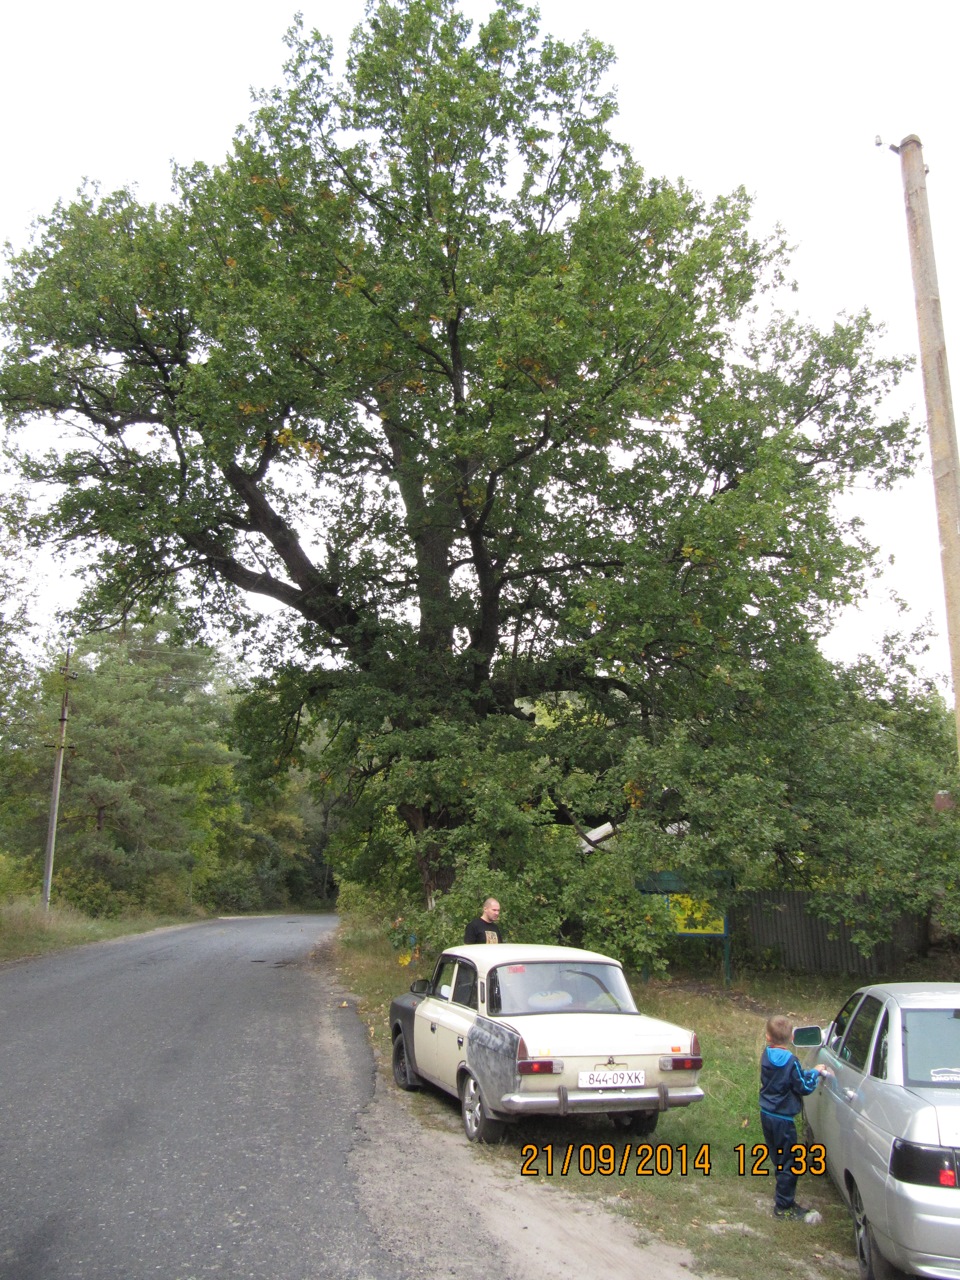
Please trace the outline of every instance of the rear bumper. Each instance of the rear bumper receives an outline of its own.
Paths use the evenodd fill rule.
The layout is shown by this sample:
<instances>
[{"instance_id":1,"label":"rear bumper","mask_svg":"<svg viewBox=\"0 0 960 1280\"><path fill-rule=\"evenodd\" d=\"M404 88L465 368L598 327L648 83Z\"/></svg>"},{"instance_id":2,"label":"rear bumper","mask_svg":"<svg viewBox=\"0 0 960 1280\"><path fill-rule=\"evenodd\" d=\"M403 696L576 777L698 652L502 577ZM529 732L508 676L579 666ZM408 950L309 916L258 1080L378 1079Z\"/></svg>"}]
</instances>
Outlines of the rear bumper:
<instances>
[{"instance_id":1,"label":"rear bumper","mask_svg":"<svg viewBox=\"0 0 960 1280\"><path fill-rule=\"evenodd\" d=\"M687 1106L704 1098L703 1090L695 1085L682 1086L671 1088L663 1084L653 1088L569 1090L562 1086L555 1092L542 1091L509 1093L501 1097L497 1110L507 1114L542 1114L559 1115L643 1111L665 1111L675 1107Z\"/></svg>"},{"instance_id":2,"label":"rear bumper","mask_svg":"<svg viewBox=\"0 0 960 1280\"><path fill-rule=\"evenodd\" d=\"M886 1185L886 1223L873 1223L881 1250L896 1266L909 1273L929 1277L960 1277L960 1191L955 1188L941 1188L904 1183L888 1177Z\"/></svg>"}]
</instances>

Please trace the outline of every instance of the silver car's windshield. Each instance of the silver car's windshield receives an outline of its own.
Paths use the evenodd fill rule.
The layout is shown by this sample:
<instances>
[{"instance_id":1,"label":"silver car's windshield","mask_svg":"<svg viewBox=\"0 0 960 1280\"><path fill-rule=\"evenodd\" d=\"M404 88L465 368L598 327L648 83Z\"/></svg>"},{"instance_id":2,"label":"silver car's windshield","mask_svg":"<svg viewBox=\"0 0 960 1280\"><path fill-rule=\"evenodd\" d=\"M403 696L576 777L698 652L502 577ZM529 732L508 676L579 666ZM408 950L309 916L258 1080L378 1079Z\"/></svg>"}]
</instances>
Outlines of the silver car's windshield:
<instances>
[{"instance_id":1,"label":"silver car's windshield","mask_svg":"<svg viewBox=\"0 0 960 1280\"><path fill-rule=\"evenodd\" d=\"M613 964L577 961L503 964L492 969L488 977L487 1009L489 1013L508 1015L569 1012L637 1013L636 1006L621 969Z\"/></svg>"},{"instance_id":2,"label":"silver car's windshield","mask_svg":"<svg viewBox=\"0 0 960 1280\"><path fill-rule=\"evenodd\" d=\"M960 1009L903 1009L904 1074L905 1084L917 1087L960 1088Z\"/></svg>"}]
</instances>

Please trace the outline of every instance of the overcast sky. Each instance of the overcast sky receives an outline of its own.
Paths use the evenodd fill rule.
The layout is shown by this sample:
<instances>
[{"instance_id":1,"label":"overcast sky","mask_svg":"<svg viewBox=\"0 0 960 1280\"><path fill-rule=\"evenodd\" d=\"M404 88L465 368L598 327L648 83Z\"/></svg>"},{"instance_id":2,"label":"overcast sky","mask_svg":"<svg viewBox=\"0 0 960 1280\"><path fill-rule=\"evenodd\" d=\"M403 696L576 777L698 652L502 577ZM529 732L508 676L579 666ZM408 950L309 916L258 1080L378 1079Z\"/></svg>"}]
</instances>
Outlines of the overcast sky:
<instances>
[{"instance_id":1,"label":"overcast sky","mask_svg":"<svg viewBox=\"0 0 960 1280\"><path fill-rule=\"evenodd\" d=\"M795 248L792 271L800 289L791 302L803 317L825 325L838 313L866 307L887 326L891 352L915 352L917 341L899 162L886 147L915 132L923 144L949 357L960 380L960 258L955 229L960 183L960 139L956 127L956 7L945 0L915 0L914 5L846 0L791 5L752 0L667 5L621 0L541 0L543 28L571 40L586 30L615 47L618 60L613 76L622 109L617 130L650 174L682 177L709 197L743 185L754 197L757 232L782 224ZM169 197L171 161L222 160L236 127L250 115L250 90L278 83L284 55L282 38L295 9L243 0L169 0L154 6L104 0L50 0L36 7L6 6L0 21L2 135L0 139L0 239L24 245L30 221L88 177L108 188L134 183L144 201ZM940 635L927 662L931 674L949 670L930 470L896 494L854 493L871 537L894 562L864 609L844 620L830 648L831 656L849 658L874 648L894 618L886 602L889 588L908 600L915 625L930 615ZM302 1L305 24L330 34L340 55L366 9L361 0ZM922 386L917 372L900 401L924 421ZM489 6L481 0L462 0L468 16L482 16Z\"/></svg>"}]
</instances>

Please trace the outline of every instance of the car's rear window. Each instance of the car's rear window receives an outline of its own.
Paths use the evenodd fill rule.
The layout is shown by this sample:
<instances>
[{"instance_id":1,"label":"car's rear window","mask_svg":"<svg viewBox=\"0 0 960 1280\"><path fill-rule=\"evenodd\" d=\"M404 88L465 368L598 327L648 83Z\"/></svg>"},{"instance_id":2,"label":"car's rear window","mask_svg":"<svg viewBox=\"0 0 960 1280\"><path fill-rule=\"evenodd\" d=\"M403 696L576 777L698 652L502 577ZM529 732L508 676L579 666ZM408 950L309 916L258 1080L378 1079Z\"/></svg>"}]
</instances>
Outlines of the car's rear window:
<instances>
[{"instance_id":1,"label":"car's rear window","mask_svg":"<svg viewBox=\"0 0 960 1280\"><path fill-rule=\"evenodd\" d=\"M489 1013L508 1015L570 1012L637 1013L636 1006L621 969L615 965L598 962L551 961L500 965L491 970L488 979L487 1009Z\"/></svg>"},{"instance_id":2,"label":"car's rear window","mask_svg":"<svg viewBox=\"0 0 960 1280\"><path fill-rule=\"evenodd\" d=\"M906 1084L918 1087L960 1088L960 1009L949 1008L945 1009L903 1009L904 1075Z\"/></svg>"}]
</instances>

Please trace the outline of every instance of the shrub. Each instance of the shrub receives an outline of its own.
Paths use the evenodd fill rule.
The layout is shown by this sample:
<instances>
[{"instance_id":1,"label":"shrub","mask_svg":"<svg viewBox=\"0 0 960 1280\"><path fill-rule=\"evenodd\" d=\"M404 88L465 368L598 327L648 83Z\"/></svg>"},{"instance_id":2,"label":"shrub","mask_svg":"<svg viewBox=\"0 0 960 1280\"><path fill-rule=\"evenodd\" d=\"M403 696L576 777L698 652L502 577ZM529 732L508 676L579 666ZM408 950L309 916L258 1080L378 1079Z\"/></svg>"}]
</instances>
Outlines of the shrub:
<instances>
[{"instance_id":1,"label":"shrub","mask_svg":"<svg viewBox=\"0 0 960 1280\"><path fill-rule=\"evenodd\" d=\"M204 892L205 904L218 911L228 911L241 913L262 910L265 906L261 886L254 868L245 862L234 862L221 865L216 874L207 882Z\"/></svg>"},{"instance_id":2,"label":"shrub","mask_svg":"<svg viewBox=\"0 0 960 1280\"><path fill-rule=\"evenodd\" d=\"M0 901L37 892L41 889L40 879L32 866L25 860L8 854L0 853Z\"/></svg>"},{"instance_id":3,"label":"shrub","mask_svg":"<svg viewBox=\"0 0 960 1280\"><path fill-rule=\"evenodd\" d=\"M97 918L117 918L126 911L134 909L137 904L130 894L116 889L94 872L80 868L65 866L54 874L51 898L67 904L88 917Z\"/></svg>"}]
</instances>

